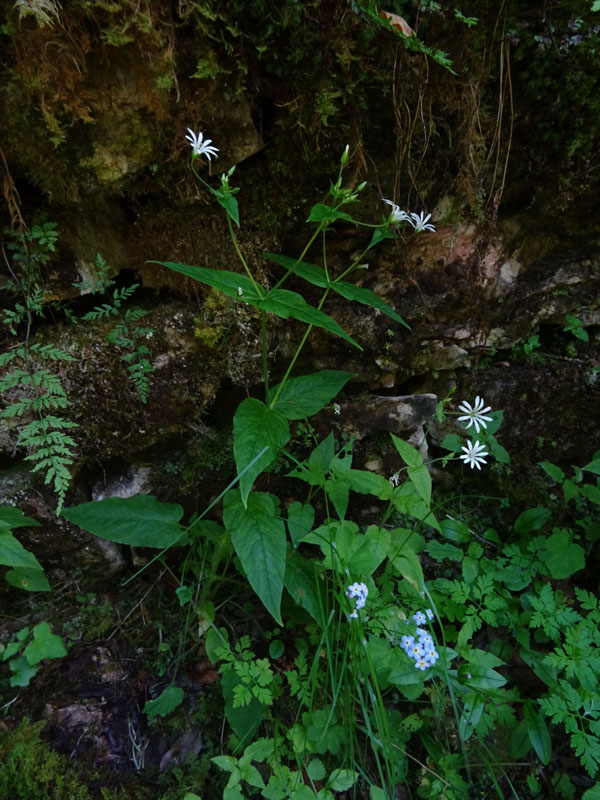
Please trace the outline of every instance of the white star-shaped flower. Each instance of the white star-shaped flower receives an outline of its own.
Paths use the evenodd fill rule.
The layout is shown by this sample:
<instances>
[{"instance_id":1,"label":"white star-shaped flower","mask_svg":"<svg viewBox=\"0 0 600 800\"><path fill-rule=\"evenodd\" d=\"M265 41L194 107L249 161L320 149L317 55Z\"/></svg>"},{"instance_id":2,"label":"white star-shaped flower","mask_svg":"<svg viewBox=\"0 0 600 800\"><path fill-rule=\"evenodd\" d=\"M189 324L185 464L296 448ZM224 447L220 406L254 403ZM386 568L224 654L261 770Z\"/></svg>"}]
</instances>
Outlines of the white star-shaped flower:
<instances>
[{"instance_id":1,"label":"white star-shaped flower","mask_svg":"<svg viewBox=\"0 0 600 800\"><path fill-rule=\"evenodd\" d=\"M210 162L212 156L217 157L218 149L212 144L212 140L209 139L203 140L203 133L199 132L197 135L188 127L188 135L185 137L189 142L193 149L193 155L196 156L205 155Z\"/></svg>"},{"instance_id":2,"label":"white star-shaped flower","mask_svg":"<svg viewBox=\"0 0 600 800\"><path fill-rule=\"evenodd\" d=\"M431 218L431 214L427 214L425 217L425 211L418 214L415 212L410 213L410 220L409 220L417 232L430 231L435 232L435 228L433 224L432 224L427 221Z\"/></svg>"},{"instance_id":3,"label":"white star-shaped flower","mask_svg":"<svg viewBox=\"0 0 600 800\"><path fill-rule=\"evenodd\" d=\"M474 442L470 441L467 445L468 446L460 448L464 451L464 454L458 457L472 468L476 467L477 469L481 469L480 463L485 464L487 463L484 457L488 455L488 451L485 451L485 446L477 441Z\"/></svg>"},{"instance_id":4,"label":"white star-shaped flower","mask_svg":"<svg viewBox=\"0 0 600 800\"><path fill-rule=\"evenodd\" d=\"M383 201L392 207L391 215L389 220L391 223L408 222L412 223L410 217L408 213L400 209L400 207L388 199L382 198Z\"/></svg>"},{"instance_id":5,"label":"white star-shaped flower","mask_svg":"<svg viewBox=\"0 0 600 800\"><path fill-rule=\"evenodd\" d=\"M484 400L480 396L476 396L473 407L470 403L465 401L458 406L459 410L463 412L464 416L458 417L459 422L466 422L465 428L469 428L473 423L476 433L479 433L480 428L487 429L487 422L494 420L490 417L483 416L488 412L491 411L491 407L484 407Z\"/></svg>"}]
</instances>

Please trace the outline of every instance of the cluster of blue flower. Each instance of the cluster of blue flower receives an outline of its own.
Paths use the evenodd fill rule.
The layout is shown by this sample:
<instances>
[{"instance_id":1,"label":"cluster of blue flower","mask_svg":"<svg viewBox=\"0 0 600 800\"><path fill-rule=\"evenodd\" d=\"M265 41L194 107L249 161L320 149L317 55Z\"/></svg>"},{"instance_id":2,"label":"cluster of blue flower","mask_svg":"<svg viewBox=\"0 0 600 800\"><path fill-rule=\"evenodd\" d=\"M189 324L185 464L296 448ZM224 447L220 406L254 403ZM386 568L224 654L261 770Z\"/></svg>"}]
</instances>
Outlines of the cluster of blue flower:
<instances>
[{"instance_id":1,"label":"cluster of blue flower","mask_svg":"<svg viewBox=\"0 0 600 800\"><path fill-rule=\"evenodd\" d=\"M358 618L358 609L364 608L368 594L368 589L365 583L360 583L356 582L348 587L345 593L348 598L355 600L355 610L348 616L351 618Z\"/></svg>"},{"instance_id":2,"label":"cluster of blue flower","mask_svg":"<svg viewBox=\"0 0 600 800\"><path fill-rule=\"evenodd\" d=\"M401 646L407 655L415 660L416 668L422 671L434 665L439 657L433 638L423 627L417 627L416 632L416 636L410 635L404 635L401 640ZM431 609L426 609L424 613L420 611L414 614L413 619L418 626L424 625L429 620L433 619L433 613Z\"/></svg>"}]
</instances>

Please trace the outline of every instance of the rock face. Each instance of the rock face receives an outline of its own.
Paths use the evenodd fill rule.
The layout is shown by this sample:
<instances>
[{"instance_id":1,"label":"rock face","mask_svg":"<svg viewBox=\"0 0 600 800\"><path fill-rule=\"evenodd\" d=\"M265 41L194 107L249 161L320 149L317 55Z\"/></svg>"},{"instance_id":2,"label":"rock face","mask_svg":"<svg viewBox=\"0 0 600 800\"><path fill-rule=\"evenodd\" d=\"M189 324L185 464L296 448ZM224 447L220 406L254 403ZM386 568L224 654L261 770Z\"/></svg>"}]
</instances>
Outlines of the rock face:
<instances>
[{"instance_id":1,"label":"rock face","mask_svg":"<svg viewBox=\"0 0 600 800\"><path fill-rule=\"evenodd\" d=\"M391 431L420 446L438 399L455 387L465 397L481 393L512 422L506 437L527 459L585 456L598 429L598 332L600 320L600 227L593 203L596 168L591 138L562 120L564 134L579 132L580 162L569 152L532 152L528 88L524 69L510 130L479 110L496 102L499 87L486 59L498 44L496 16L483 9L477 38L441 13L427 11L415 34L449 52L459 78L420 54L400 49L396 33L346 4L282 4L281 16L265 25L262 3L232 3L210 14L198 4L180 3L177 11L153 0L134 10L126 4L65 4L45 20L34 10L22 19L7 3L3 20L6 43L0 121L7 225L32 227L41 211L58 222L58 250L20 253L0 283L1 307L12 308L40 287L45 315L2 341L7 352L21 341L59 346L76 360L55 366L70 402L63 415L78 424L70 503L87 501L143 476L143 490L192 506L212 498L220 471L231 472L231 417L245 394L259 395L263 372L258 311L154 263L166 260L242 272L237 247L258 282L272 288L283 272L263 255L267 251L299 256L314 227L304 225L314 203L324 203L347 142L346 185L368 184L348 212L373 225L389 212L380 196L392 197L406 209L430 211L437 231L408 236L405 229L367 253L368 266L351 277L394 307L411 328L402 327L380 312L330 294L324 308L363 348L361 352L322 330L312 330L294 373L340 368L357 373L340 402L342 414L324 411L315 424L361 440L366 464L386 474L395 466L368 443ZM61 559L85 563L90 551L112 571L121 567L122 554L106 552L53 516L53 496L40 478L28 474L18 436L23 420L9 418L0 430L0 499L44 520L43 533L31 533L30 546L58 568ZM145 310L143 343L151 368L147 402L141 402L124 359L132 349L106 340L135 309ZM97 252L103 256L119 289L142 284L115 317L69 325L104 300L90 296L89 287L98 279ZM330 226L327 259L331 273L338 276L368 246L371 232L339 220ZM269 316L268 356L273 380L282 376L306 328L300 323ZM211 192L231 167L242 219L233 245L221 208ZM195 161L199 182L190 170L186 128L204 132L219 149L219 159ZM522 24L514 58L539 58L534 17ZM550 394L574 412L566 414L547 402L534 430L526 419ZM580 49L569 49L571 72L586 69L585 31ZM317 306L320 292L292 277L288 285ZM570 314L590 333L587 343L564 329ZM322 264L323 248L316 242L304 259ZM13 387L0 398L4 407L25 391ZM60 540L60 558L48 543ZM546 355L535 360L537 343ZM597 113L590 97L587 114Z\"/></svg>"}]
</instances>

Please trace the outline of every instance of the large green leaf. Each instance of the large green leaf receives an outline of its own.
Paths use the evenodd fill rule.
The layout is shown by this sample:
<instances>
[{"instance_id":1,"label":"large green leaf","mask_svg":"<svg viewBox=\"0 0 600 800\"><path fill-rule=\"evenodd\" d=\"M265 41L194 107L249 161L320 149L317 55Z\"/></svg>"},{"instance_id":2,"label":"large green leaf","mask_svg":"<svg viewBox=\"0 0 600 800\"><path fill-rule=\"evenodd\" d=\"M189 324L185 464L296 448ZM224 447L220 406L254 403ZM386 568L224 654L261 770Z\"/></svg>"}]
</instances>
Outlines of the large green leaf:
<instances>
[{"instance_id":1,"label":"large green leaf","mask_svg":"<svg viewBox=\"0 0 600 800\"><path fill-rule=\"evenodd\" d=\"M365 494L371 494L382 500L386 500L390 499L394 492L394 486L383 476L376 473L364 470L358 470L352 469L348 471L347 477L350 482L350 487L353 491Z\"/></svg>"},{"instance_id":2,"label":"large green leaf","mask_svg":"<svg viewBox=\"0 0 600 800\"><path fill-rule=\"evenodd\" d=\"M152 723L157 716L165 716L169 714L183 702L184 696L184 691L180 687L168 686L156 699L146 701L143 711Z\"/></svg>"},{"instance_id":3,"label":"large green leaf","mask_svg":"<svg viewBox=\"0 0 600 800\"><path fill-rule=\"evenodd\" d=\"M6 573L5 578L8 583L13 586L28 591L50 591L51 587L42 569L32 569L16 568Z\"/></svg>"},{"instance_id":4,"label":"large green leaf","mask_svg":"<svg viewBox=\"0 0 600 800\"><path fill-rule=\"evenodd\" d=\"M421 564L418 556L412 548L405 546L400 553L393 558L392 563L394 568L399 575L409 581L420 594L424 593L424 577Z\"/></svg>"},{"instance_id":5,"label":"large green leaf","mask_svg":"<svg viewBox=\"0 0 600 800\"><path fill-rule=\"evenodd\" d=\"M223 499L223 520L230 533L232 542L251 585L267 609L279 624L282 624L280 608L284 579L286 556L286 538L284 522L280 517L276 498L271 494L256 492L250 494L247 498L247 506L242 501L240 491L236 489L228 492Z\"/></svg>"},{"instance_id":6,"label":"large green leaf","mask_svg":"<svg viewBox=\"0 0 600 800\"><path fill-rule=\"evenodd\" d=\"M319 526L315 531L304 538L305 542L317 544L324 553L323 566L330 569L348 568L354 576L367 576L373 573L381 563L388 553L390 546L390 532L375 525L370 525L365 534L358 533L358 526L351 520L335 521Z\"/></svg>"},{"instance_id":7,"label":"large green leaf","mask_svg":"<svg viewBox=\"0 0 600 800\"><path fill-rule=\"evenodd\" d=\"M526 510L519 515L515 521L514 526L514 530L519 534L528 533L540 529L547 522L551 515L551 510L545 507L538 506Z\"/></svg>"},{"instance_id":8,"label":"large green leaf","mask_svg":"<svg viewBox=\"0 0 600 800\"><path fill-rule=\"evenodd\" d=\"M288 508L288 528L293 545L297 547L300 542L303 538L312 528L315 514L313 506L308 503L304 505L297 501L293 501Z\"/></svg>"},{"instance_id":9,"label":"large green leaf","mask_svg":"<svg viewBox=\"0 0 600 800\"><path fill-rule=\"evenodd\" d=\"M0 527L0 564L11 567L35 570L42 570L43 568L33 554L26 550L20 542L6 529Z\"/></svg>"},{"instance_id":10,"label":"large green leaf","mask_svg":"<svg viewBox=\"0 0 600 800\"><path fill-rule=\"evenodd\" d=\"M136 546L163 548L175 544L185 530L178 523L184 513L182 507L178 504L160 502L154 496L140 494L129 498L111 498L83 504L63 510L61 515L78 526L98 536L118 543Z\"/></svg>"},{"instance_id":11,"label":"large green leaf","mask_svg":"<svg viewBox=\"0 0 600 800\"><path fill-rule=\"evenodd\" d=\"M290 432L288 422L284 415L277 410L270 409L261 401L255 398L246 398L238 407L233 421L234 441L234 455L239 474L246 469L239 482L242 500L245 504L256 477L270 465L290 439ZM261 454L265 447L269 449Z\"/></svg>"},{"instance_id":12,"label":"large green leaf","mask_svg":"<svg viewBox=\"0 0 600 800\"><path fill-rule=\"evenodd\" d=\"M0 505L0 531L4 528L10 528L40 526L39 522L24 515L22 511L10 505Z\"/></svg>"},{"instance_id":13,"label":"large green leaf","mask_svg":"<svg viewBox=\"0 0 600 800\"><path fill-rule=\"evenodd\" d=\"M485 704L482 696L477 692L468 692L463 699L463 711L459 720L459 736L463 742L467 740L474 733L475 729L481 718Z\"/></svg>"},{"instance_id":14,"label":"large green leaf","mask_svg":"<svg viewBox=\"0 0 600 800\"><path fill-rule=\"evenodd\" d=\"M510 753L512 758L519 760L523 759L531 749L531 741L530 741L525 720L522 720L513 731L510 743Z\"/></svg>"},{"instance_id":15,"label":"large green leaf","mask_svg":"<svg viewBox=\"0 0 600 800\"><path fill-rule=\"evenodd\" d=\"M357 374L332 370L323 370L318 372L290 379L286 381L274 405L272 402L278 391L280 384L272 388L269 393L269 404L289 420L304 419L317 413L334 398L347 382Z\"/></svg>"},{"instance_id":16,"label":"large green leaf","mask_svg":"<svg viewBox=\"0 0 600 800\"><path fill-rule=\"evenodd\" d=\"M294 600L309 613L322 628L326 627L328 608L325 583L320 580L315 562L304 558L295 550L286 564L284 583L287 590Z\"/></svg>"},{"instance_id":17,"label":"large green leaf","mask_svg":"<svg viewBox=\"0 0 600 800\"><path fill-rule=\"evenodd\" d=\"M430 505L432 484L431 477L427 468L424 464L421 453L411 445L393 434L391 434L392 439L396 448L407 465L407 470L408 476L420 496L427 505Z\"/></svg>"},{"instance_id":18,"label":"large green leaf","mask_svg":"<svg viewBox=\"0 0 600 800\"><path fill-rule=\"evenodd\" d=\"M148 263L155 263L220 290L228 296L254 304L263 296L263 290L252 282L248 276L228 271L170 262L151 261ZM241 288L242 294L238 293Z\"/></svg>"},{"instance_id":19,"label":"large green leaf","mask_svg":"<svg viewBox=\"0 0 600 800\"><path fill-rule=\"evenodd\" d=\"M562 529L554 529L552 534L547 541L540 555L550 574L554 579L564 579L585 567L585 549L572 541L572 532Z\"/></svg>"},{"instance_id":20,"label":"large green leaf","mask_svg":"<svg viewBox=\"0 0 600 800\"><path fill-rule=\"evenodd\" d=\"M264 290L258 285L252 282L249 277L238 273L170 262L152 261L179 273L220 290L228 296L248 303L285 319L292 317L308 324L320 327L339 336L359 349L363 349L344 330L337 322L323 312L309 305L300 294L278 288L265 295Z\"/></svg>"},{"instance_id":21,"label":"large green leaf","mask_svg":"<svg viewBox=\"0 0 600 800\"><path fill-rule=\"evenodd\" d=\"M411 329L399 314L390 306L371 290L359 287L354 284L343 281L329 281L323 269L317 265L312 264L281 255L266 252L265 257L278 263L286 269L303 278L312 284L322 288L329 288L349 300L358 302L378 310L406 327Z\"/></svg>"},{"instance_id":22,"label":"large green leaf","mask_svg":"<svg viewBox=\"0 0 600 800\"><path fill-rule=\"evenodd\" d=\"M311 325L320 327L340 337L359 349L363 350L361 346L351 338L336 321L323 312L308 304L300 294L287 290L277 289L271 291L265 298L255 302L247 300L254 305L264 310L275 314L284 319L291 317Z\"/></svg>"},{"instance_id":23,"label":"large green leaf","mask_svg":"<svg viewBox=\"0 0 600 800\"><path fill-rule=\"evenodd\" d=\"M506 680L502 675L492 668L477 664L462 664L457 671L459 680L466 685L474 689L497 689L505 685Z\"/></svg>"},{"instance_id":24,"label":"large green leaf","mask_svg":"<svg viewBox=\"0 0 600 800\"><path fill-rule=\"evenodd\" d=\"M426 523L440 532L440 527L438 522L428 503L425 503L419 495L417 488L412 481L404 484L396 489L394 494L391 499L392 503L399 512L411 515L415 518Z\"/></svg>"},{"instance_id":25,"label":"large green leaf","mask_svg":"<svg viewBox=\"0 0 600 800\"><path fill-rule=\"evenodd\" d=\"M549 763L552 753L551 738L543 716L536 710L531 700L526 700L523 706L523 711L529 739L542 764L546 765Z\"/></svg>"}]
</instances>

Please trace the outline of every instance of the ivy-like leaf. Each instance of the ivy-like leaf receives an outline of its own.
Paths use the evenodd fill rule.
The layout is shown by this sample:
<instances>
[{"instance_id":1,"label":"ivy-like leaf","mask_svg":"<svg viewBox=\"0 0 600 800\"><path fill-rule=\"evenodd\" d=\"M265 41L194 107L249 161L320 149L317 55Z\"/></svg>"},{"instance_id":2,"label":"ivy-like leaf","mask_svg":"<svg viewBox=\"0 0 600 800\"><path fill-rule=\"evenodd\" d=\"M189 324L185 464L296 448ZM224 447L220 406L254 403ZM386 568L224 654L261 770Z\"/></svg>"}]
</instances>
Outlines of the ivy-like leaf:
<instances>
[{"instance_id":1,"label":"ivy-like leaf","mask_svg":"<svg viewBox=\"0 0 600 800\"><path fill-rule=\"evenodd\" d=\"M556 579L564 579L585 567L585 550L579 545L572 542L572 534L567 530L561 529L554 529L552 536L547 541L546 547L540 554L541 559L548 569L552 577Z\"/></svg>"}]
</instances>

